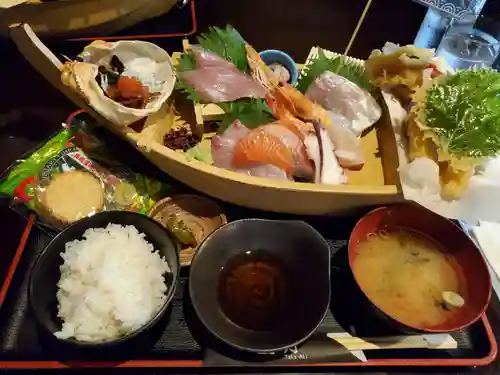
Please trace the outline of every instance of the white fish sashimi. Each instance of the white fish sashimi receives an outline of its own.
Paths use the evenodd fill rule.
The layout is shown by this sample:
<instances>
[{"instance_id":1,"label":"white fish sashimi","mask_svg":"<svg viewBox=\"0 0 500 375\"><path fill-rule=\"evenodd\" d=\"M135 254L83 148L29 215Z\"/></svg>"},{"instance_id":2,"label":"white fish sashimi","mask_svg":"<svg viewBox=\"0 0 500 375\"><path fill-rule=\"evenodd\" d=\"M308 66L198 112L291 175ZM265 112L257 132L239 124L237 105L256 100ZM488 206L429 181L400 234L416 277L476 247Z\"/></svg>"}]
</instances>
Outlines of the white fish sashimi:
<instances>
[{"instance_id":1,"label":"white fish sashimi","mask_svg":"<svg viewBox=\"0 0 500 375\"><path fill-rule=\"evenodd\" d=\"M356 136L360 136L362 132L378 121L381 116L382 112L381 108L371 94L345 78L330 71L326 71L314 80L306 92L306 97L312 101L320 105L325 109L345 118L345 125L350 127Z\"/></svg>"},{"instance_id":2,"label":"white fish sashimi","mask_svg":"<svg viewBox=\"0 0 500 375\"><path fill-rule=\"evenodd\" d=\"M334 145L335 149L335 154L337 157L340 165L344 168L356 170L362 168L365 162L365 159L360 146L360 139L347 127L342 125L342 121L338 121L338 115L332 112L329 112L330 124L325 128Z\"/></svg>"},{"instance_id":3,"label":"white fish sashimi","mask_svg":"<svg viewBox=\"0 0 500 375\"><path fill-rule=\"evenodd\" d=\"M337 185L347 183L347 178L334 153L334 146L329 136L325 130L321 128L320 137L322 143L323 153L323 159L321 162L321 155L319 142L316 134L312 134L306 137L304 142L309 156L315 164L315 183L333 184Z\"/></svg>"},{"instance_id":4,"label":"white fish sashimi","mask_svg":"<svg viewBox=\"0 0 500 375\"><path fill-rule=\"evenodd\" d=\"M239 141L245 137L251 130L238 121L236 121L228 127L221 135L217 135L212 138L211 148L212 152L213 164L218 167L228 169L233 169L232 161L233 159L235 148Z\"/></svg>"},{"instance_id":5,"label":"white fish sashimi","mask_svg":"<svg viewBox=\"0 0 500 375\"><path fill-rule=\"evenodd\" d=\"M289 179L289 176L281 169L273 165L257 165L246 168L236 168L232 165L235 149L239 141L248 135L251 130L238 121L236 121L226 129L222 135L217 135L212 138L212 153L213 165L226 169L251 176L268 178L283 179Z\"/></svg>"}]
</instances>

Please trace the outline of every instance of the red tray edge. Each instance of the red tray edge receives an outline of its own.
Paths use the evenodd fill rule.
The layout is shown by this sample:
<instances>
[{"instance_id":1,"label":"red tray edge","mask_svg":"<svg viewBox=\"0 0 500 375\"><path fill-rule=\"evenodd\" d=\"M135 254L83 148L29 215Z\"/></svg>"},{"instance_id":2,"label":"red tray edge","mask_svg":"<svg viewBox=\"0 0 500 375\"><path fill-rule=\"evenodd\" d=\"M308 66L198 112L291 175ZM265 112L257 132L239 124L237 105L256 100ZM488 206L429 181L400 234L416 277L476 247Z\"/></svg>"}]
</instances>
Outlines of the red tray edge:
<instances>
[{"instance_id":1,"label":"red tray edge","mask_svg":"<svg viewBox=\"0 0 500 375\"><path fill-rule=\"evenodd\" d=\"M490 345L490 351L486 357L480 358L454 359L377 359L364 362L339 362L311 364L269 365L264 367L380 367L399 367L403 366L414 367L462 367L487 366L495 360L498 350L497 342L486 314L482 314L481 320L485 327ZM203 360L132 360L121 362L105 361L85 362L33 361L0 361L0 369L46 369L91 368L183 368L189 367L196 368L203 367ZM29 217L5 279L0 290L0 307L2 306L20 260L25 249L26 244L35 222L35 215L31 214ZM233 367L230 365L222 367Z\"/></svg>"}]
</instances>

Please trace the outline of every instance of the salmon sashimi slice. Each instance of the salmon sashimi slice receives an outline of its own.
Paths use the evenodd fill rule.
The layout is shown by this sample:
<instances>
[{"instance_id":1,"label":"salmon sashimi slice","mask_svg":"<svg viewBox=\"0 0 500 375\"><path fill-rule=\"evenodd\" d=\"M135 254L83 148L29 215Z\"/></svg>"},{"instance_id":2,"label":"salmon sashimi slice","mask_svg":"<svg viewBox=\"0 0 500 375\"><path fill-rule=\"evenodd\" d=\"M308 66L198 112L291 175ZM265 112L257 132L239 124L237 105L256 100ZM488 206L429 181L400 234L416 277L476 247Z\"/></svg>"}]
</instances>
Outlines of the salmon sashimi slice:
<instances>
[{"instance_id":1,"label":"salmon sashimi slice","mask_svg":"<svg viewBox=\"0 0 500 375\"><path fill-rule=\"evenodd\" d=\"M234 121L222 134L214 136L212 139L211 148L213 163L215 166L247 175L252 176L288 180L289 176L282 170L274 165L266 164L258 164L242 168L236 168L233 164L233 158L236 147L240 141L250 133L250 129L249 129L239 121Z\"/></svg>"},{"instance_id":2,"label":"salmon sashimi slice","mask_svg":"<svg viewBox=\"0 0 500 375\"><path fill-rule=\"evenodd\" d=\"M265 131L262 126L251 131L247 136L240 140L235 149L232 163L236 168L251 166L257 164L270 164L278 167L288 173L292 173L294 168L294 159L292 151L276 136Z\"/></svg>"},{"instance_id":3,"label":"salmon sashimi slice","mask_svg":"<svg viewBox=\"0 0 500 375\"><path fill-rule=\"evenodd\" d=\"M279 122L276 122L260 126L262 129L269 134L279 138L292 153L293 157L293 174L297 176L309 178L314 175L314 164L309 158L302 138L297 135L293 130Z\"/></svg>"}]
</instances>

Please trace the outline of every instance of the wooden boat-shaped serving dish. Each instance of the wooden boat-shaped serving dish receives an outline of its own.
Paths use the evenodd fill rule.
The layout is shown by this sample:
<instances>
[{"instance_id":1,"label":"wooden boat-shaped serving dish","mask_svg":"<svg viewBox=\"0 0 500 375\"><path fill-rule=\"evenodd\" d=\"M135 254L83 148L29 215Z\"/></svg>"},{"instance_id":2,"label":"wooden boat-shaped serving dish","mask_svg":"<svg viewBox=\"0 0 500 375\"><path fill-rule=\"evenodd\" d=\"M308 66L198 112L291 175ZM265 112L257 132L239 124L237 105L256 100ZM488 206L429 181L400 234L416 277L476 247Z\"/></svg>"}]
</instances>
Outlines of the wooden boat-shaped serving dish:
<instances>
[{"instance_id":1,"label":"wooden boat-shaped serving dish","mask_svg":"<svg viewBox=\"0 0 500 375\"><path fill-rule=\"evenodd\" d=\"M348 171L349 185L326 185L286 181L252 177L226 170L195 160L190 160L181 152L173 151L162 144L162 128L170 112L168 107L172 103L168 103L161 111L148 118L143 128L135 131L133 127L118 129L108 124L113 131L124 137L145 155L145 157L171 176L194 189L221 200L247 207L269 211L300 214L339 214L346 213L360 207L398 202L404 200L399 186L397 149L390 118L384 104L382 118L361 140L361 146L367 162L360 171ZM54 62L55 56L48 57L45 51L34 41L34 37L22 25L12 31L13 39L29 62L59 89L78 105L97 117L96 113L60 83L59 67ZM173 104L177 113L176 121L185 121L194 126L204 118L198 105L196 114L192 103L180 97L173 97ZM173 55L174 60L181 55L177 53Z\"/></svg>"},{"instance_id":2,"label":"wooden boat-shaped serving dish","mask_svg":"<svg viewBox=\"0 0 500 375\"><path fill-rule=\"evenodd\" d=\"M348 172L349 185L326 185L252 177L226 170L195 160L189 160L182 153L174 151L157 142L149 142L147 147L139 147L140 151L151 161L168 174L197 190L222 200L247 207L270 211L300 214L322 214L346 212L359 207L397 202L403 199L399 189L398 162L396 145L391 122L387 109L383 107L383 115L378 122L361 140L361 146L367 162L361 170ZM187 103L181 98L176 98L175 106L181 119L195 126L203 125L203 120L214 120L217 115L217 105L196 105L194 110L191 103ZM135 131L128 128L124 135L137 147L137 140L141 136ZM150 126L154 126L155 119L149 117ZM313 48L310 55L317 53L317 49ZM180 53L175 53L173 59L179 58ZM142 130L147 132L148 125ZM360 64L364 63L360 60L356 60Z\"/></svg>"}]
</instances>

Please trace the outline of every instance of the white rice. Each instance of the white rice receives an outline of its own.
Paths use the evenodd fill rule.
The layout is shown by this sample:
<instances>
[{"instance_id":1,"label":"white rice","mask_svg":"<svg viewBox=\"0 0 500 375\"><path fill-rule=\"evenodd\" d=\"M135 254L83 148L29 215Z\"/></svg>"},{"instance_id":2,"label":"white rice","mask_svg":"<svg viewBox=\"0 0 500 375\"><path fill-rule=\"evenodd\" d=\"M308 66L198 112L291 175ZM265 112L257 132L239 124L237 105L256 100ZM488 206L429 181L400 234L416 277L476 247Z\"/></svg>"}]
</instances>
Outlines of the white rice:
<instances>
[{"instance_id":1,"label":"white rice","mask_svg":"<svg viewBox=\"0 0 500 375\"><path fill-rule=\"evenodd\" d=\"M60 255L65 261L60 268L61 274L57 295L59 311L58 315L63 321L62 329L54 334L60 338L75 338L80 341L98 342L113 339L127 334L136 330L148 322L159 310L166 298L165 293L167 289L163 275L170 270L168 265L153 247L135 227L110 224L105 228L89 229L84 233L83 240L74 240L66 244L65 252Z\"/></svg>"}]
</instances>

